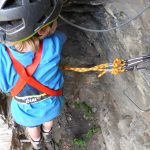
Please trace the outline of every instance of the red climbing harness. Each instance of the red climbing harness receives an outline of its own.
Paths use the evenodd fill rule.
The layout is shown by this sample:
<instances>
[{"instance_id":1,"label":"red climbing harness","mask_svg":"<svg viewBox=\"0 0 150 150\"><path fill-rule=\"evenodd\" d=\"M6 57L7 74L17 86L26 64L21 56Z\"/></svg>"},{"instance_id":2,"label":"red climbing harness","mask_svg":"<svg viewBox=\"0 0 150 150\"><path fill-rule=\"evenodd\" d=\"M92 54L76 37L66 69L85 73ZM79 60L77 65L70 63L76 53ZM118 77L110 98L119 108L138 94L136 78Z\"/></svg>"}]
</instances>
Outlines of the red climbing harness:
<instances>
[{"instance_id":1,"label":"red climbing harness","mask_svg":"<svg viewBox=\"0 0 150 150\"><path fill-rule=\"evenodd\" d=\"M17 82L16 84L11 91L12 96L16 96L24 87L26 84L27 83L33 87L46 94L52 96L58 96L62 95L62 89L56 90L51 89L45 86L38 81L32 76L40 62L41 57L42 53L42 47L43 45L41 41L39 47L39 48L37 52L35 54L33 61L33 63L25 68L24 67L20 62L15 59L11 52L9 48L7 48L8 53L11 59L15 69L20 76L20 77Z\"/></svg>"}]
</instances>

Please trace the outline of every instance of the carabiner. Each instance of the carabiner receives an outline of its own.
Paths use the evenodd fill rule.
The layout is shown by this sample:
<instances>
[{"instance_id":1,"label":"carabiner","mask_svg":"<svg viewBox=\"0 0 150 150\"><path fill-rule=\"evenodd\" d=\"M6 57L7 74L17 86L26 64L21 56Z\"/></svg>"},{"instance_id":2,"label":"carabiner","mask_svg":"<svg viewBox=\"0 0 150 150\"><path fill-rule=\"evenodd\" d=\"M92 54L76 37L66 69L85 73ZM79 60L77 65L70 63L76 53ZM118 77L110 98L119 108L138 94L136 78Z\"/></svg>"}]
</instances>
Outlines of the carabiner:
<instances>
[{"instance_id":1,"label":"carabiner","mask_svg":"<svg viewBox=\"0 0 150 150\"><path fill-rule=\"evenodd\" d=\"M141 63L150 61L150 55L146 56L143 56L135 58L129 59L130 60L125 60L125 70L130 71L135 70L133 69L137 68L137 66Z\"/></svg>"}]
</instances>

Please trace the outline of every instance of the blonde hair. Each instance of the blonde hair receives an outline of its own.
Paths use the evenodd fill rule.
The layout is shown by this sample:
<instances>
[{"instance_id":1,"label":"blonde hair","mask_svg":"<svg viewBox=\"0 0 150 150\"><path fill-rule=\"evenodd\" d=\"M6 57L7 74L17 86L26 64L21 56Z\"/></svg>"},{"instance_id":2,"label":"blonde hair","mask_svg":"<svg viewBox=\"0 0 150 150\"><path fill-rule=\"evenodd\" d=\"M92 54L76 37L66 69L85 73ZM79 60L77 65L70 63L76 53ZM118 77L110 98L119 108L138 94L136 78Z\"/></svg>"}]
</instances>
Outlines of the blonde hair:
<instances>
[{"instance_id":1,"label":"blonde hair","mask_svg":"<svg viewBox=\"0 0 150 150\"><path fill-rule=\"evenodd\" d=\"M16 43L11 43L10 45L14 46L15 47L17 51L22 52L26 52L30 50L34 51L34 52L38 50L39 45L39 41L43 39L47 36L53 33L55 30L57 26L57 21L56 21L51 24L46 26L39 30L37 34L29 39L25 41ZM53 27L54 24L56 27Z\"/></svg>"},{"instance_id":2,"label":"blonde hair","mask_svg":"<svg viewBox=\"0 0 150 150\"><path fill-rule=\"evenodd\" d=\"M39 38L37 36L33 36L33 37L25 41L17 43L14 43L12 44L16 49L17 50L21 52L24 52L25 49L30 46L31 49L29 50L36 51L38 49L39 43Z\"/></svg>"}]
</instances>

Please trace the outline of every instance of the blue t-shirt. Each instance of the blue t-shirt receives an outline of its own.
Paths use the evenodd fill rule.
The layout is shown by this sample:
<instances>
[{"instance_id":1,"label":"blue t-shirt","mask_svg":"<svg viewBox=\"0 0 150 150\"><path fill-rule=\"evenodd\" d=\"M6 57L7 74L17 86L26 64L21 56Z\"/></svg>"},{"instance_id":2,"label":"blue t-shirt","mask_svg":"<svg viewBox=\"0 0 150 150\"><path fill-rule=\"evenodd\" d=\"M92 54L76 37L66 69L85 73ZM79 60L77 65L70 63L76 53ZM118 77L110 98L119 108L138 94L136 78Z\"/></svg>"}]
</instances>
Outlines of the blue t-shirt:
<instances>
[{"instance_id":1,"label":"blue t-shirt","mask_svg":"<svg viewBox=\"0 0 150 150\"><path fill-rule=\"evenodd\" d=\"M61 53L62 47L65 41L66 41L66 37L62 32L56 31L54 34L48 37L43 40L43 47L41 60L39 65L33 75L36 79L44 85L52 89L56 90L62 88L64 80L63 77L61 70L59 68L59 64L61 57ZM12 99L11 106L11 111L14 118L16 122L22 125L27 126L33 126L42 124L44 122L51 120L55 118L60 114L61 108L61 104L62 96L57 96L59 97L50 97L43 101L37 102L38 103L26 104L22 104ZM18 80L19 76L16 72L9 56L4 45L0 44L0 73L1 71L0 80L0 89L5 93L6 93L10 92ZM35 52L31 51L25 53L21 53L17 51L12 47L10 47L11 52L16 59L25 67L26 67L31 64L34 57L34 53Z\"/></svg>"}]
</instances>

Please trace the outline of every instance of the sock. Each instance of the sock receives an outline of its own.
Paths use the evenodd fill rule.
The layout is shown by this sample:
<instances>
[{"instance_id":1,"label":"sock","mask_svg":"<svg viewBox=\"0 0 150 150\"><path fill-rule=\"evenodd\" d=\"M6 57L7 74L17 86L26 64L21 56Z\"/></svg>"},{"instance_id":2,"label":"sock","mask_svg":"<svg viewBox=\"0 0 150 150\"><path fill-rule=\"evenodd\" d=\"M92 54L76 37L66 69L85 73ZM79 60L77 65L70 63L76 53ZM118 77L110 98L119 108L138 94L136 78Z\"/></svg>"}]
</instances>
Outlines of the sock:
<instances>
[{"instance_id":1,"label":"sock","mask_svg":"<svg viewBox=\"0 0 150 150\"><path fill-rule=\"evenodd\" d=\"M51 129L44 129L42 126L42 131L46 133L50 132Z\"/></svg>"},{"instance_id":2,"label":"sock","mask_svg":"<svg viewBox=\"0 0 150 150\"><path fill-rule=\"evenodd\" d=\"M40 141L41 137L40 137L36 139L31 139L36 142Z\"/></svg>"}]
</instances>

